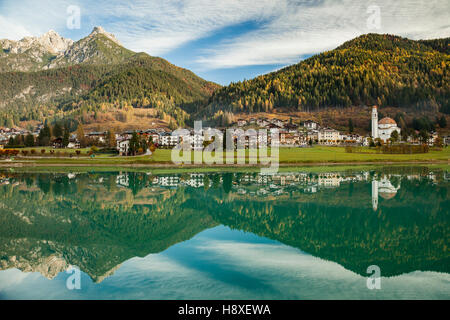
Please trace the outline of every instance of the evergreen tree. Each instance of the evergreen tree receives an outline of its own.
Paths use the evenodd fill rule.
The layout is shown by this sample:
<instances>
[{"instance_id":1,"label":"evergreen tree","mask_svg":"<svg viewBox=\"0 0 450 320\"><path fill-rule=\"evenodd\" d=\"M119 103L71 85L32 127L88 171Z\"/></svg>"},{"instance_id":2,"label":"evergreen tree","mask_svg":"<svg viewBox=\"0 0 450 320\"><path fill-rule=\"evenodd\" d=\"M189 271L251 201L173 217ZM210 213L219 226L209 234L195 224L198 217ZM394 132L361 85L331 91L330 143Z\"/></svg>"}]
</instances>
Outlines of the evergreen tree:
<instances>
[{"instance_id":1,"label":"evergreen tree","mask_svg":"<svg viewBox=\"0 0 450 320\"><path fill-rule=\"evenodd\" d=\"M349 132L352 133L353 133L354 129L354 127L352 119L350 118L348 121Z\"/></svg>"},{"instance_id":2,"label":"evergreen tree","mask_svg":"<svg viewBox=\"0 0 450 320\"><path fill-rule=\"evenodd\" d=\"M63 135L63 130L62 126L58 123L55 123L54 127L53 125L53 130L52 132L54 137L59 138L61 138Z\"/></svg>"},{"instance_id":3,"label":"evergreen tree","mask_svg":"<svg viewBox=\"0 0 450 320\"><path fill-rule=\"evenodd\" d=\"M8 142L6 146L7 147L14 147L14 138L12 137L10 137Z\"/></svg>"},{"instance_id":4,"label":"evergreen tree","mask_svg":"<svg viewBox=\"0 0 450 320\"><path fill-rule=\"evenodd\" d=\"M13 141L14 141L14 146L18 147L19 146L23 146L24 144L24 139L23 135L19 135L15 136L15 137Z\"/></svg>"},{"instance_id":5,"label":"evergreen tree","mask_svg":"<svg viewBox=\"0 0 450 320\"><path fill-rule=\"evenodd\" d=\"M399 137L399 135L397 131L395 129L391 134L390 140L394 143L398 141Z\"/></svg>"},{"instance_id":6,"label":"evergreen tree","mask_svg":"<svg viewBox=\"0 0 450 320\"><path fill-rule=\"evenodd\" d=\"M38 144L41 146L46 146L50 144L51 137L51 133L50 128L46 122L44 126L41 130L38 137Z\"/></svg>"},{"instance_id":7,"label":"evergreen tree","mask_svg":"<svg viewBox=\"0 0 450 320\"><path fill-rule=\"evenodd\" d=\"M443 114L443 117L442 115L440 119L439 117L438 123L441 128L446 128L447 126L447 121L445 116Z\"/></svg>"},{"instance_id":8,"label":"evergreen tree","mask_svg":"<svg viewBox=\"0 0 450 320\"><path fill-rule=\"evenodd\" d=\"M69 145L70 139L70 134L68 128L65 128L63 135L63 141L62 139L63 147L65 148Z\"/></svg>"},{"instance_id":9,"label":"evergreen tree","mask_svg":"<svg viewBox=\"0 0 450 320\"><path fill-rule=\"evenodd\" d=\"M25 146L28 147L33 147L35 144L35 140L33 135L32 134L28 134L25 139Z\"/></svg>"},{"instance_id":10,"label":"evergreen tree","mask_svg":"<svg viewBox=\"0 0 450 320\"><path fill-rule=\"evenodd\" d=\"M427 143L429 139L429 135L427 131L423 129L423 130L420 131L419 135L421 142L425 144Z\"/></svg>"},{"instance_id":11,"label":"evergreen tree","mask_svg":"<svg viewBox=\"0 0 450 320\"><path fill-rule=\"evenodd\" d=\"M140 140L137 133L135 132L133 132L132 137L130 140L129 145L130 154L135 156L141 146L140 141Z\"/></svg>"}]
</instances>

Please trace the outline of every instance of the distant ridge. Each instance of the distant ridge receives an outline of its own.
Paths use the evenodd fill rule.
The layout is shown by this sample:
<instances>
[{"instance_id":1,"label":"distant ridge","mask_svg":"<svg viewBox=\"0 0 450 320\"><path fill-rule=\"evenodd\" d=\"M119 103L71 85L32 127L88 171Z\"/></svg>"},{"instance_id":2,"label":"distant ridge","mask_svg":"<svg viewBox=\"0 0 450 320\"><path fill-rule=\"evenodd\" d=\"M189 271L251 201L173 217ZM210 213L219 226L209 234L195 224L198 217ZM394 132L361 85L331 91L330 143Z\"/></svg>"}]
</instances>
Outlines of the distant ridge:
<instances>
[{"instance_id":1,"label":"distant ridge","mask_svg":"<svg viewBox=\"0 0 450 320\"><path fill-rule=\"evenodd\" d=\"M234 83L215 92L206 108L200 114L210 115L220 110L238 113L270 112L274 109L281 108L296 111L316 111L326 108L341 108L353 106L374 105L396 107L437 112L450 113L450 77L449 73L450 59L450 38L416 41L392 35L367 34L347 42L335 49L314 56L295 65L246 81Z\"/></svg>"}]
</instances>

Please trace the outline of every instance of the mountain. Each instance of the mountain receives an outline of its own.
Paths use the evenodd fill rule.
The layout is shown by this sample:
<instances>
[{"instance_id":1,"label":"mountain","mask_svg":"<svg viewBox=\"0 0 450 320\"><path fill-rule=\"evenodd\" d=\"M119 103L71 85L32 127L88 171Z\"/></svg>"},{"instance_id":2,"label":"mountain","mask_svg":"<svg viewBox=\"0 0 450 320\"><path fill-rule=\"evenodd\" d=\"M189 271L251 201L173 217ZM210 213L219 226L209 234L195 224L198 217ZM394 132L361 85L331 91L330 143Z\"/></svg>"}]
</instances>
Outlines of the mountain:
<instances>
[{"instance_id":1,"label":"mountain","mask_svg":"<svg viewBox=\"0 0 450 320\"><path fill-rule=\"evenodd\" d=\"M72 44L64 53L59 55L54 59L50 61L49 65L44 68L54 68L61 67L83 63L90 64L114 64L122 62L134 55L134 52L124 48L114 35L107 32L101 27L95 27L90 35Z\"/></svg>"},{"instance_id":2,"label":"mountain","mask_svg":"<svg viewBox=\"0 0 450 320\"><path fill-rule=\"evenodd\" d=\"M216 91L210 99L207 107L201 111L203 115L211 115L220 110L238 113L270 112L278 108L294 111L316 111L328 108L341 108L353 106L376 105L383 107L396 107L437 112L450 113L450 76L449 72L450 60L450 38L421 41L416 41L391 35L367 34L347 42L335 49L311 57L295 65L247 81L237 82Z\"/></svg>"},{"instance_id":3,"label":"mountain","mask_svg":"<svg viewBox=\"0 0 450 320\"><path fill-rule=\"evenodd\" d=\"M26 37L19 41L16 41L4 39L0 40L0 72L17 71L34 71L43 69L47 67L51 60L55 57L63 55L66 50L73 44L72 40L64 38L51 29L49 32L39 37Z\"/></svg>"},{"instance_id":4,"label":"mountain","mask_svg":"<svg viewBox=\"0 0 450 320\"><path fill-rule=\"evenodd\" d=\"M159 57L152 57L145 53L136 53L123 47L115 37L100 27L95 27L90 35L75 42L65 39L52 30L40 37L29 37L19 41L1 40L0 61L0 125L18 125L21 121L70 118L78 120L81 115L89 115L103 112L106 105L109 113L113 109L127 110L131 107L152 108L156 110L155 114L168 123L174 121L182 125L188 116L186 111L195 110L206 102L218 85L204 80L188 70L178 67Z\"/></svg>"},{"instance_id":5,"label":"mountain","mask_svg":"<svg viewBox=\"0 0 450 320\"><path fill-rule=\"evenodd\" d=\"M101 27L95 27L90 35L76 42L64 38L52 30L39 37L26 37L19 41L5 40L0 40L0 72L27 71L36 71L70 66L82 63L91 64L112 64L124 61L135 53L123 47L113 34L108 33Z\"/></svg>"}]
</instances>

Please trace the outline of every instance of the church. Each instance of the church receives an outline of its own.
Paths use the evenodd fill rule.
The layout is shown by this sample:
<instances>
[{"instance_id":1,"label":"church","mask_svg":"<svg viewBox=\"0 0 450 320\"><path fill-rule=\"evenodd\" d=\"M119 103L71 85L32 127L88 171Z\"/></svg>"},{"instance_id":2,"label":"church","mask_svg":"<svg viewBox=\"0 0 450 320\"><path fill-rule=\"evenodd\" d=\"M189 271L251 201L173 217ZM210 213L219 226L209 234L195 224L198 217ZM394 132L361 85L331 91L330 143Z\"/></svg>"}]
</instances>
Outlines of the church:
<instances>
[{"instance_id":1,"label":"church","mask_svg":"<svg viewBox=\"0 0 450 320\"><path fill-rule=\"evenodd\" d=\"M375 141L375 139L379 138L385 142L391 137L392 132L397 131L400 136L401 131L396 122L392 118L386 117L378 121L378 115L377 106L372 107L372 120L371 125L372 133L372 137Z\"/></svg>"},{"instance_id":2,"label":"church","mask_svg":"<svg viewBox=\"0 0 450 320\"><path fill-rule=\"evenodd\" d=\"M377 180L373 180L372 183L372 203L373 209L375 212L378 208L378 196L381 196L383 199L388 200L393 198L396 196L397 192L400 188L400 184L396 187L394 187L392 183L390 181L386 176L383 176L379 181Z\"/></svg>"}]
</instances>

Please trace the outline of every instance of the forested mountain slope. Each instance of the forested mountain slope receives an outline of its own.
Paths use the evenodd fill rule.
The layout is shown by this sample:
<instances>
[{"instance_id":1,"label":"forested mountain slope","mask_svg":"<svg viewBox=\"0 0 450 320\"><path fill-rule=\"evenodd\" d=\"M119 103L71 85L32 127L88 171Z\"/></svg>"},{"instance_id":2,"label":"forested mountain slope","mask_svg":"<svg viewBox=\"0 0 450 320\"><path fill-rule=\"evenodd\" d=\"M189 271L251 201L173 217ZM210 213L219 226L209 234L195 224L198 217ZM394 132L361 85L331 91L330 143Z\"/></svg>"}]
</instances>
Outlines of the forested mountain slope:
<instances>
[{"instance_id":1,"label":"forested mountain slope","mask_svg":"<svg viewBox=\"0 0 450 320\"><path fill-rule=\"evenodd\" d=\"M290 66L275 72L246 81L234 83L215 92L211 98L207 107L203 110L203 114L212 114L219 110L227 110L235 113L248 112L269 112L276 108L285 108L298 111L315 111L325 108L340 108L363 105L373 105L406 108L418 110L430 110L450 113L449 99L450 95L449 76L450 55L449 38L433 40L415 41L391 35L367 34L347 42L333 50L316 55L295 65Z\"/></svg>"}]
</instances>

